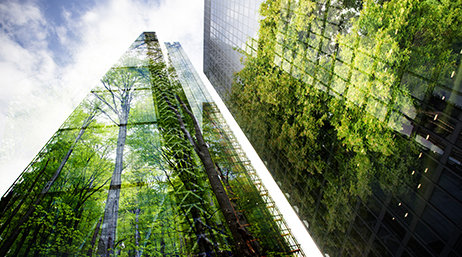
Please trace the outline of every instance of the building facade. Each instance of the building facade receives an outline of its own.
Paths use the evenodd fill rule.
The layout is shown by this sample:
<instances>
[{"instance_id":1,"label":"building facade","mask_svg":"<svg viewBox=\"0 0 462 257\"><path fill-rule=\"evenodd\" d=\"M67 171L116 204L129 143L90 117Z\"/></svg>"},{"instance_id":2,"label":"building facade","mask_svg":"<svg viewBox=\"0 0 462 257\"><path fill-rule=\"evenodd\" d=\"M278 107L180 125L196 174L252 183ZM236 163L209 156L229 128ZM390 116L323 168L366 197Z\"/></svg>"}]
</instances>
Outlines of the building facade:
<instances>
[{"instance_id":1,"label":"building facade","mask_svg":"<svg viewBox=\"0 0 462 257\"><path fill-rule=\"evenodd\" d=\"M164 55L154 32L144 32L69 117L5 194L0 201L0 256L113 256L226 256L247 252L254 256L271 254L304 256L254 170L197 75L179 43L167 43ZM208 152L214 165L215 178L222 186L226 196L218 195L210 185L210 169L205 168L192 143L198 140L201 134L208 146ZM229 222L239 229L241 237L237 239ZM221 201L225 201L232 207L222 212ZM240 241L245 245L244 250L235 245ZM232 212L231 220L225 215ZM199 129L195 133L195 124Z\"/></svg>"},{"instance_id":2,"label":"building facade","mask_svg":"<svg viewBox=\"0 0 462 257\"><path fill-rule=\"evenodd\" d=\"M244 55L239 50L256 53L257 43L257 34L259 26L259 18L258 9L263 0L257 0L244 1L234 0L228 1L224 0L204 0L204 52L203 71L211 82L222 99L226 99L230 93L234 72L241 70L243 67L240 60Z\"/></svg>"},{"instance_id":3,"label":"building facade","mask_svg":"<svg viewBox=\"0 0 462 257\"><path fill-rule=\"evenodd\" d=\"M225 101L238 122L276 180L323 253L333 256L461 256L462 248L462 143L462 58L461 18L445 19L461 12L460 2L438 3L403 1L301 1L279 0L266 2L261 14L263 20L259 32L259 48L256 54L246 54L246 62Z\"/></svg>"}]
</instances>

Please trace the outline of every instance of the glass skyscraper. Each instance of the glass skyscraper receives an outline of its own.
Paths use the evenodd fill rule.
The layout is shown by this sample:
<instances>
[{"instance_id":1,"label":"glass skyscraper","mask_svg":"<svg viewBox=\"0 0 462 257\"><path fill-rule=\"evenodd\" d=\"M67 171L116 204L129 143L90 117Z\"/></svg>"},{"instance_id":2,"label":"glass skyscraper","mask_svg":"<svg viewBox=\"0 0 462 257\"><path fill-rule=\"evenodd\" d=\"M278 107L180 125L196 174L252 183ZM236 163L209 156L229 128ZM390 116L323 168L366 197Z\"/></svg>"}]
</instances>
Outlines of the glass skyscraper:
<instances>
[{"instance_id":1,"label":"glass skyscraper","mask_svg":"<svg viewBox=\"0 0 462 257\"><path fill-rule=\"evenodd\" d=\"M461 11L461 2L391 1L306 1L276 0L266 2L262 10L257 53L247 52L242 70L237 75L238 80L227 93L224 100L292 205L305 224L322 252L332 256L461 256L462 250L462 59L462 21L458 15ZM226 84L210 79L217 89Z\"/></svg>"},{"instance_id":2,"label":"glass skyscraper","mask_svg":"<svg viewBox=\"0 0 462 257\"><path fill-rule=\"evenodd\" d=\"M271 198L197 75L179 43L166 43L167 55L163 54L155 32L145 32L131 45L129 49L106 74L101 81L74 111L4 195L0 203L0 256L228 256L233 255L258 256L271 254L304 256ZM205 148L210 157L211 169L195 149L202 155ZM206 143L200 144L202 136ZM212 188L212 180L216 182Z\"/></svg>"}]
</instances>

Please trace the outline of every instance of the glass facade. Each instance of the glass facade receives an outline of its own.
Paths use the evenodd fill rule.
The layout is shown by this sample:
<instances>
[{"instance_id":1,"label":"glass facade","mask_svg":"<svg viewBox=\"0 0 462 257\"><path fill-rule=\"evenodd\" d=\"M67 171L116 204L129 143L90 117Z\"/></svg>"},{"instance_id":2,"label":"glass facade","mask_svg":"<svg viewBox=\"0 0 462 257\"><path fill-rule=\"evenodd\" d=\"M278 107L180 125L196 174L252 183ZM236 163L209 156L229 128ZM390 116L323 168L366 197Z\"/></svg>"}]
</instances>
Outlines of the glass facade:
<instances>
[{"instance_id":1,"label":"glass facade","mask_svg":"<svg viewBox=\"0 0 462 257\"><path fill-rule=\"evenodd\" d=\"M240 60L243 56L238 50L256 53L257 43L258 22L259 18L258 9L263 0L205 0L204 11L204 65L203 69L205 74L214 86L217 92L223 99L227 98L230 92L233 79L233 73L243 68Z\"/></svg>"},{"instance_id":2,"label":"glass facade","mask_svg":"<svg viewBox=\"0 0 462 257\"><path fill-rule=\"evenodd\" d=\"M161 47L154 32L144 32L69 117L0 200L0 256L228 256L248 251L254 256L271 254L303 256L284 221L234 137L178 43L166 43L168 58L162 54ZM199 139L200 134L205 140L214 166L212 174L203 164L191 142ZM218 181L226 194L219 194L209 184L211 180ZM226 201L232 209L223 210L221 201ZM195 118L201 132L194 133ZM240 232L240 240L232 230L237 228ZM243 241L244 250L235 245ZM192 136L190 142L186 136L188 130ZM231 218L225 215L232 212Z\"/></svg>"},{"instance_id":3,"label":"glass facade","mask_svg":"<svg viewBox=\"0 0 462 257\"><path fill-rule=\"evenodd\" d=\"M225 100L236 119L299 215L322 251L330 256L461 256L462 250L462 96L462 36L461 2L399 1L304 1L277 0L266 2L261 14L263 19L259 33L259 48L256 54L247 54L244 67L237 74L238 80Z\"/></svg>"}]
</instances>

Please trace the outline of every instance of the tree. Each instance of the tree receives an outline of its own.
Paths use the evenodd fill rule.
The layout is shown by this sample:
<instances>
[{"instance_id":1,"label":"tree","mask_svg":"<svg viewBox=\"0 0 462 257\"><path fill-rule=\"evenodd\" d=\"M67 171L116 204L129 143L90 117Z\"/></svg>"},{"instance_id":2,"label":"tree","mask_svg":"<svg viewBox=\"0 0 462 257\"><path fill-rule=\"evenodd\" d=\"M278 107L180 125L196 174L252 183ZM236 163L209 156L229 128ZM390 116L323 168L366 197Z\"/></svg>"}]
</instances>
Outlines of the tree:
<instances>
[{"instance_id":1,"label":"tree","mask_svg":"<svg viewBox=\"0 0 462 257\"><path fill-rule=\"evenodd\" d=\"M259 250L249 243L251 235L247 230L240 225L233 207L216 170L208 149L207 145L203 138L201 130L195 117L182 100L177 95L176 98L180 103L184 110L193 121L196 141L194 139L186 128L182 118L178 111L170 102L167 97L164 97L170 108L175 114L181 129L185 137L191 144L201 160L202 164L203 164L213 192L216 197L220 207L220 209L224 216L233 236L236 252L240 256L260 256Z\"/></svg>"},{"instance_id":2,"label":"tree","mask_svg":"<svg viewBox=\"0 0 462 257\"><path fill-rule=\"evenodd\" d=\"M207 161L207 169L214 165L221 168L221 172L211 171L215 185L222 186L217 200L207 180L207 174L193 145L185 138L176 115L165 100L164 95L175 105L174 109L185 114L181 118L186 129L194 128L193 116L186 115L175 95L184 100L186 96L173 71L164 64L158 40L148 40L152 33L143 33L117 65L108 72L101 83L71 115L11 188L10 193L1 203L0 232L3 245L18 226L20 231L5 254L9 256L28 256L119 255L123 256L166 255L202 255L225 256L237 251L260 252L256 236L270 246L262 250L262 255L275 251L285 253L289 251L285 245L264 205L252 182L245 181L246 175L242 159L236 161L236 154L231 141L226 141L218 118L208 118L202 141L215 145ZM224 216L230 216L229 209L234 209L232 218L234 234L241 233L238 238L233 235ZM227 201L227 213L223 214L219 206L223 199ZM20 224L22 218L30 209L34 208L27 221ZM233 249L233 236L244 243ZM85 126L88 116L93 113L95 118ZM50 185L51 180L52 185L44 195L42 189ZM43 197L38 205L33 204L39 197ZM278 244L272 244L270 240L279 240ZM261 217L262 209L267 212Z\"/></svg>"},{"instance_id":3,"label":"tree","mask_svg":"<svg viewBox=\"0 0 462 257\"><path fill-rule=\"evenodd\" d=\"M196 239L195 242L190 242L191 252L195 247L199 247L199 253L206 253L214 251L214 244L219 242L211 242L207 236L214 232L205 226L204 220L210 208L207 203L208 202L207 189L204 182L205 178L197 165L191 146L184 140L177 120L173 113L169 109L167 102L162 98L166 95L180 94L183 91L177 81L172 81L175 74L172 68L168 71L164 63L152 63L150 67L152 84L156 85L153 91L153 96L157 104L158 112L158 125L161 132L162 139L161 154L163 161L167 163L171 174L165 168L164 170L169 182L173 188L179 208L178 212L187 217L186 222L184 230L192 230Z\"/></svg>"},{"instance_id":4,"label":"tree","mask_svg":"<svg viewBox=\"0 0 462 257\"><path fill-rule=\"evenodd\" d=\"M112 68L101 81L105 91L98 92L93 90L93 93L105 106L111 112L116 115L118 120L112 118L106 110L100 109L107 117L119 127L117 143L115 165L113 174L111 178L110 187L108 193L102 227L101 234L98 245L98 254L107 256L113 253L115 245L118 214L119 199L121 183L121 176L123 168L123 155L127 133L127 126L131 105L133 98L133 93L136 87L144 84L144 75L141 69L133 68Z\"/></svg>"},{"instance_id":5,"label":"tree","mask_svg":"<svg viewBox=\"0 0 462 257\"><path fill-rule=\"evenodd\" d=\"M51 188L56 181L68 160L73 151L75 146L79 141L84 133L86 129L93 120L96 114L95 110L91 112L83 122L80 129L80 130L73 143L62 160L59 166L52 176L44 186L39 194L35 200L30 206L26 212L17 223L15 227L9 235L8 239L4 242L0 249L0 256L4 256L9 250L12 245L19 235L22 229L23 224L25 224L29 219ZM19 209L22 204L21 202L18 206ZM14 215L10 216L13 217Z\"/></svg>"}]
</instances>

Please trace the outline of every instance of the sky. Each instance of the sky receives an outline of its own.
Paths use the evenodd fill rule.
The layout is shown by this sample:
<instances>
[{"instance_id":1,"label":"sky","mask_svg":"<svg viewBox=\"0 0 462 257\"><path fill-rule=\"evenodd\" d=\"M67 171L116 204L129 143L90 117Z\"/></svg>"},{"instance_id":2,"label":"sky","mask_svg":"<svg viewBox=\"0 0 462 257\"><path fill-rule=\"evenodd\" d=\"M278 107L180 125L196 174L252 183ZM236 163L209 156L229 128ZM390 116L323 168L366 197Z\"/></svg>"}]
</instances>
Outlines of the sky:
<instances>
[{"instance_id":1,"label":"sky","mask_svg":"<svg viewBox=\"0 0 462 257\"><path fill-rule=\"evenodd\" d=\"M0 0L0 166L0 196L5 192L76 107L131 44L144 31L155 31L161 42L180 42L205 84L212 88L202 71L203 37L203 0L65 0ZM251 161L294 232L306 253L322 256L319 251L279 189L266 168L215 92L211 92L226 119L234 131L243 149L247 149L247 155Z\"/></svg>"}]
</instances>

